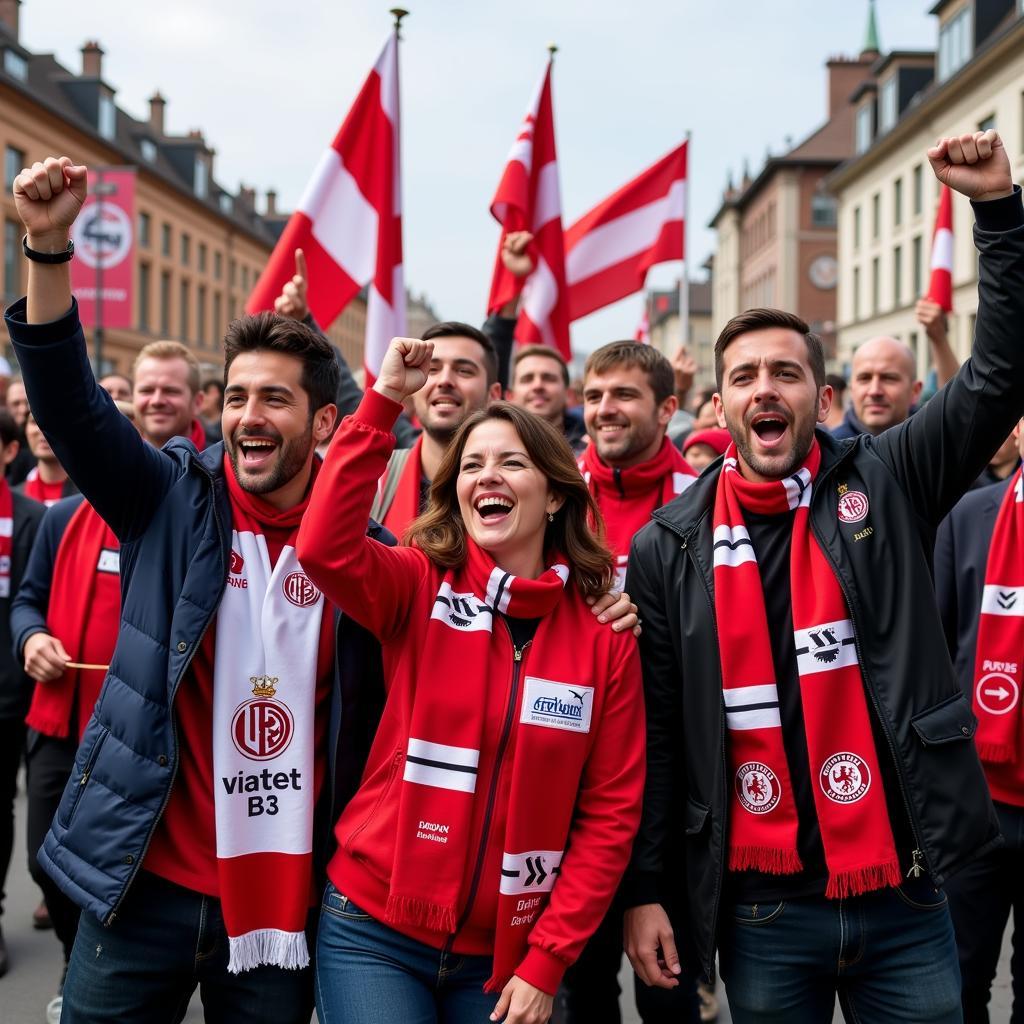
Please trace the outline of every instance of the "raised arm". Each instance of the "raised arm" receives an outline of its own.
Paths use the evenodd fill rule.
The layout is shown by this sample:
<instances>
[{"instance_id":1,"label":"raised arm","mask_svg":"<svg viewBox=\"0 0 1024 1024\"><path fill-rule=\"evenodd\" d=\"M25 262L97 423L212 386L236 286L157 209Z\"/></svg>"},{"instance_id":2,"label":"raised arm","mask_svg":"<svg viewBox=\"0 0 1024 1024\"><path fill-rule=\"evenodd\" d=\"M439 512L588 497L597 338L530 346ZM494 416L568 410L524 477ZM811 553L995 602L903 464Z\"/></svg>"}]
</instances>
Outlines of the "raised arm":
<instances>
[{"instance_id":1,"label":"raised arm","mask_svg":"<svg viewBox=\"0 0 1024 1024\"><path fill-rule=\"evenodd\" d=\"M98 386L88 359L85 340L71 292L68 262L46 263L37 259L67 252L71 228L86 197L86 169L66 158L50 158L16 175L13 191L17 210L27 232L26 244L38 258L29 258L27 298L11 305L4 317L21 366L32 413L71 478L123 542L142 532L177 475L175 461L145 443L127 419L119 413L109 395Z\"/></svg>"},{"instance_id":2,"label":"raised arm","mask_svg":"<svg viewBox=\"0 0 1024 1024\"><path fill-rule=\"evenodd\" d=\"M383 474L395 443L391 428L400 413L402 400L423 385L433 348L432 342L395 338L386 355L374 389L367 392L355 413L343 421L331 444L314 485L310 502L300 527L296 548L303 568L336 606L384 642L403 628L413 594L430 567L425 555L417 548L388 547L364 535L379 476Z\"/></svg>"},{"instance_id":3,"label":"raised arm","mask_svg":"<svg viewBox=\"0 0 1024 1024\"><path fill-rule=\"evenodd\" d=\"M951 382L909 420L882 433L873 443L879 456L888 464L922 519L935 526L971 485L1024 411L1024 260L1024 217L1019 190L1013 187L1008 157L997 133L991 131L942 140L927 153L937 179L971 199L977 222L974 235L979 254L979 302L973 351Z\"/></svg>"}]
</instances>

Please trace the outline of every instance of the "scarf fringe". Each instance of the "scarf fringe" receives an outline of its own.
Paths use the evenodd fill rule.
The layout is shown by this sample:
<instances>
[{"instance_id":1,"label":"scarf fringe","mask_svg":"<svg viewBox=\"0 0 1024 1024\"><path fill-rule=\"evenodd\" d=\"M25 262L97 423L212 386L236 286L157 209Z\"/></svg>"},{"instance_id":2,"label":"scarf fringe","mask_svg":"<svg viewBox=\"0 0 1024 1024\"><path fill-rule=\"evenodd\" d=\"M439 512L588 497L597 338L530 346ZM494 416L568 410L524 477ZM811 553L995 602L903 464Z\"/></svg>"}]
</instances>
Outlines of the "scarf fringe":
<instances>
[{"instance_id":1,"label":"scarf fringe","mask_svg":"<svg viewBox=\"0 0 1024 1024\"><path fill-rule=\"evenodd\" d=\"M751 846L730 847L728 868L732 871L753 870L773 874L792 874L803 870L803 865L796 850L790 850L773 847Z\"/></svg>"},{"instance_id":2,"label":"scarf fringe","mask_svg":"<svg viewBox=\"0 0 1024 1024\"><path fill-rule=\"evenodd\" d=\"M310 961L305 932L288 932L278 929L258 929L229 939L230 954L228 971L234 975L265 965L294 970L308 968Z\"/></svg>"},{"instance_id":3,"label":"scarf fringe","mask_svg":"<svg viewBox=\"0 0 1024 1024\"><path fill-rule=\"evenodd\" d=\"M492 994L496 993L500 994L510 979L511 981L511 976L502 978L494 973L483 986L483 992Z\"/></svg>"},{"instance_id":4,"label":"scarf fringe","mask_svg":"<svg viewBox=\"0 0 1024 1024\"><path fill-rule=\"evenodd\" d=\"M1016 758L1016 751L1013 744L1005 743L996 743L989 741L977 741L976 744L979 756L982 761L992 764L1002 764L1014 762Z\"/></svg>"},{"instance_id":5,"label":"scarf fringe","mask_svg":"<svg viewBox=\"0 0 1024 1024\"><path fill-rule=\"evenodd\" d=\"M825 893L826 899L841 899L888 887L899 887L904 879L897 861L889 861L884 863L857 868L830 874Z\"/></svg>"},{"instance_id":6,"label":"scarf fringe","mask_svg":"<svg viewBox=\"0 0 1024 1024\"><path fill-rule=\"evenodd\" d=\"M32 707L26 718L26 725L37 732L52 738L65 739L70 736L70 724L68 720L55 714L41 711L36 707ZM37 684L45 687L51 684ZM72 673L77 670L67 670Z\"/></svg>"},{"instance_id":7,"label":"scarf fringe","mask_svg":"<svg viewBox=\"0 0 1024 1024\"><path fill-rule=\"evenodd\" d=\"M386 906L385 917L388 922L409 924L437 932L451 934L458 930L454 906L438 904L423 898L390 894Z\"/></svg>"}]
</instances>

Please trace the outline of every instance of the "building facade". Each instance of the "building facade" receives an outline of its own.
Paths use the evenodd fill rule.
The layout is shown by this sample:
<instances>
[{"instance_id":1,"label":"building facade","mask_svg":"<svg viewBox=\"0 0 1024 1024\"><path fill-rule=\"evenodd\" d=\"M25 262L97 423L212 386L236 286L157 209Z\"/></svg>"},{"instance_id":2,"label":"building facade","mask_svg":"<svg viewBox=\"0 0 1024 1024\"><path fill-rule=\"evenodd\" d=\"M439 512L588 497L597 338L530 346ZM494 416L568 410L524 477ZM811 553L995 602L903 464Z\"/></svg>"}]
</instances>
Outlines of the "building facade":
<instances>
[{"instance_id":1,"label":"building facade","mask_svg":"<svg viewBox=\"0 0 1024 1024\"><path fill-rule=\"evenodd\" d=\"M712 285L709 281L689 281L689 346L689 350L697 365L694 387L702 387L714 384L714 370L711 295ZM681 343L680 315L679 306L680 295L678 286L670 290L650 290L646 296L650 343L659 349L666 357L671 358Z\"/></svg>"},{"instance_id":2,"label":"building facade","mask_svg":"<svg viewBox=\"0 0 1024 1024\"><path fill-rule=\"evenodd\" d=\"M1000 132L1017 182L1024 171L1024 2L1020 0L943 0L930 11L936 18L935 50L890 53L874 62L869 82L850 97L856 124L856 153L830 176L828 185L839 201L838 360L848 368L856 346L873 337L886 334L908 343L917 355L920 377L928 372L928 343L913 314L916 302L928 289L933 230L939 190L925 153L938 137L995 127ZM962 360L970 353L977 305L977 259L972 239L973 218L968 199L954 194L953 312L949 319L951 343Z\"/></svg>"}]
</instances>

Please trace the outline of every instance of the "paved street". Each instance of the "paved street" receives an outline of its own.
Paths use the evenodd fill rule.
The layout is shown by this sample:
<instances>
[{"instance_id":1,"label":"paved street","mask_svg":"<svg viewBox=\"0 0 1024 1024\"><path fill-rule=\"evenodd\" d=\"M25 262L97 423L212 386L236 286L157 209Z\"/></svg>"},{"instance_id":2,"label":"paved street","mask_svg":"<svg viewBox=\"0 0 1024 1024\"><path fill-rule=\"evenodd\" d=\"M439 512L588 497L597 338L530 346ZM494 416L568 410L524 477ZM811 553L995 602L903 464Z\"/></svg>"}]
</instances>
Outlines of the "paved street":
<instances>
[{"instance_id":1,"label":"paved street","mask_svg":"<svg viewBox=\"0 0 1024 1024\"><path fill-rule=\"evenodd\" d=\"M24 799L23 795L18 799L16 847L7 888L8 897L2 922L9 949L11 965L9 973L0 980L0 1024L42 1024L45 1020L45 1005L55 992L61 966L59 947L52 931L38 932L31 928L31 914L39 899L39 893L28 875L23 832L25 812ZM992 1024L1008 1024L1011 998L1008 973L1009 945L1004 943L1003 955L993 997L991 1019ZM197 994L185 1019L187 1024L199 1024L203 1020L200 1002ZM639 1024L639 1018L631 1004L623 1010L623 1024ZM620 980L624 992L630 993L633 987L628 968L624 967ZM732 1024L724 997L720 996L723 1007L718 1024ZM838 1011L834 1021L843 1021Z\"/></svg>"}]
</instances>

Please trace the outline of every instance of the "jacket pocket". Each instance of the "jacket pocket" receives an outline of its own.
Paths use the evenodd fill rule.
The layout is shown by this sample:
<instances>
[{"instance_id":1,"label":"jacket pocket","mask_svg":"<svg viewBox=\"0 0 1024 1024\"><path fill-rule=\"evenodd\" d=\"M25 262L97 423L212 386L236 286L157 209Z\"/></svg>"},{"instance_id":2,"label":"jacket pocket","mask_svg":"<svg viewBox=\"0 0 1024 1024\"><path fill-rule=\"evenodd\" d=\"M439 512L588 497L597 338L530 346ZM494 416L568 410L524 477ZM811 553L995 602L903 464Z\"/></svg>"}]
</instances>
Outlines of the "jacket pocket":
<instances>
[{"instance_id":1,"label":"jacket pocket","mask_svg":"<svg viewBox=\"0 0 1024 1024\"><path fill-rule=\"evenodd\" d=\"M391 759L376 772L376 786L371 778L361 787L371 803L369 809L359 817L344 843L346 851L365 865L376 876L385 882L390 877L396 844L395 825L397 817L397 802L389 799L402 766L405 752L403 748L395 751Z\"/></svg>"},{"instance_id":2,"label":"jacket pocket","mask_svg":"<svg viewBox=\"0 0 1024 1024\"><path fill-rule=\"evenodd\" d=\"M921 741L927 746L935 746L972 739L979 724L964 693L958 693L912 718L911 724Z\"/></svg>"},{"instance_id":3,"label":"jacket pocket","mask_svg":"<svg viewBox=\"0 0 1024 1024\"><path fill-rule=\"evenodd\" d=\"M685 835L692 837L696 837L703 831L708 820L710 808L689 797L687 803L685 814Z\"/></svg>"},{"instance_id":4,"label":"jacket pocket","mask_svg":"<svg viewBox=\"0 0 1024 1024\"><path fill-rule=\"evenodd\" d=\"M70 826L79 803L91 776L93 768L105 741L109 734L108 730L104 729L96 738L91 748L85 756L85 761L80 771L77 765L73 770L62 799L58 812L58 821L65 829Z\"/></svg>"}]
</instances>

